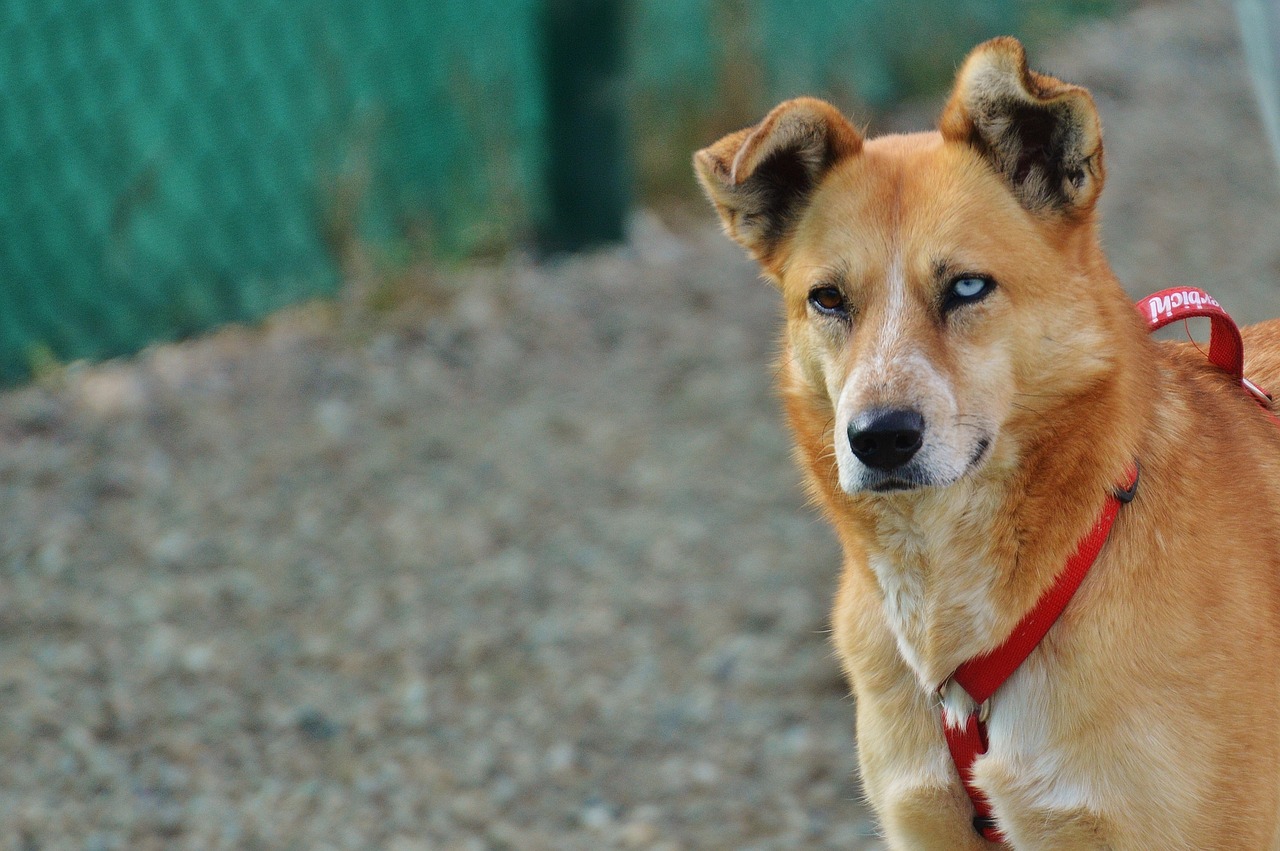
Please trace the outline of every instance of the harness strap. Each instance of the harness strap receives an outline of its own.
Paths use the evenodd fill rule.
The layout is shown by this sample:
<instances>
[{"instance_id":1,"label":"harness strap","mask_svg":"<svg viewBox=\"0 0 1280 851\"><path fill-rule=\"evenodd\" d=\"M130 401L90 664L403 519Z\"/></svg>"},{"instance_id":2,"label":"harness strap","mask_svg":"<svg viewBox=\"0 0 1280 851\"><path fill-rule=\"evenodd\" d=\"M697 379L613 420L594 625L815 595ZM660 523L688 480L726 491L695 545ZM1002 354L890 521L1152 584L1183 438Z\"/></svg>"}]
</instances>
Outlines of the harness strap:
<instances>
[{"instance_id":1,"label":"harness strap","mask_svg":"<svg viewBox=\"0 0 1280 851\"><path fill-rule=\"evenodd\" d=\"M1003 842L1004 838L997 827L988 800L972 782L972 766L977 757L987 751L986 714L990 698L1032 652L1063 612L1101 551L1122 505L1132 500L1136 494L1139 477L1139 467L1134 461L1126 472L1125 480L1108 498L1099 516L1090 530L1081 540L1054 582L1001 645L988 653L975 657L962 664L939 688L940 695L953 683L959 685L978 706L959 727L948 724L944 708L942 715L944 736L961 779L975 809L974 829L991 842Z\"/></svg>"},{"instance_id":2,"label":"harness strap","mask_svg":"<svg viewBox=\"0 0 1280 851\"><path fill-rule=\"evenodd\" d=\"M1124 480L1108 498L1093 526L1081 540L1053 584L1017 625L1003 644L986 654L972 658L958 667L951 677L979 704L986 702L1037 646L1064 610L1100 552L1122 504L1131 501L1136 493L1139 476L1138 466L1134 461L1126 471Z\"/></svg>"},{"instance_id":3,"label":"harness strap","mask_svg":"<svg viewBox=\"0 0 1280 851\"><path fill-rule=\"evenodd\" d=\"M1137 307L1147 321L1149 331L1154 331L1174 322L1190 318L1205 317L1211 320L1209 360L1241 384L1242 388L1257 402L1278 426L1280 422L1272 412L1272 396L1243 375L1243 341L1237 325L1215 299L1203 290L1193 287L1183 287L1165 290L1148 296L1138 303Z\"/></svg>"},{"instance_id":4,"label":"harness strap","mask_svg":"<svg viewBox=\"0 0 1280 851\"><path fill-rule=\"evenodd\" d=\"M1149 331L1154 331L1174 322L1197 317L1209 318L1211 322L1209 360L1237 381L1243 381L1243 343L1239 329L1217 300L1203 290L1193 287L1180 287L1160 291L1144 298L1137 305L1140 313L1147 319Z\"/></svg>"}]
</instances>

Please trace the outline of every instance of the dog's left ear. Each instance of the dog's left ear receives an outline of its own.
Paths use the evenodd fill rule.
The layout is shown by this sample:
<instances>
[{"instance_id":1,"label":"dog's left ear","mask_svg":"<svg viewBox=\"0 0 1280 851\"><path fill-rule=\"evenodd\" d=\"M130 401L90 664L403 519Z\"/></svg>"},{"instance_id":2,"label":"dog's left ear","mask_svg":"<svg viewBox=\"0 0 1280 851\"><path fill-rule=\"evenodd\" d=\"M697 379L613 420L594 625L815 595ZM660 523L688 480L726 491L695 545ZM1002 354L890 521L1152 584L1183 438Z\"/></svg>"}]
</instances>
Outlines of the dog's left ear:
<instances>
[{"instance_id":1,"label":"dog's left ear","mask_svg":"<svg viewBox=\"0 0 1280 851\"><path fill-rule=\"evenodd\" d=\"M939 128L945 139L969 144L988 160L1023 206L1034 213L1076 217L1092 210L1105 179L1100 121L1093 101L1087 90L1030 70L1022 44L1010 37L1000 37L978 46L970 53L957 76L955 87L939 121Z\"/></svg>"}]
</instances>

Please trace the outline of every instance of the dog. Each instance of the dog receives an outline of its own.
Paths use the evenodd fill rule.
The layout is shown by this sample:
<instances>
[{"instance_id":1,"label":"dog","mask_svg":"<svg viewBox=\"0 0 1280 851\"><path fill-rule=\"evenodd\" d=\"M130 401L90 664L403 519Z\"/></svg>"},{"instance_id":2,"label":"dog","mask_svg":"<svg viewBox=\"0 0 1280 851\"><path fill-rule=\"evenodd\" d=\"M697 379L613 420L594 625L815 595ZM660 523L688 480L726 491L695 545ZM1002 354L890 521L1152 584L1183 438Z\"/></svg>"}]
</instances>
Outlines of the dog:
<instances>
[{"instance_id":1,"label":"dog","mask_svg":"<svg viewBox=\"0 0 1280 851\"><path fill-rule=\"evenodd\" d=\"M935 131L867 138L831 104L808 97L783 102L755 126L729 135L694 155L695 172L729 236L747 250L781 294L785 331L779 372L782 396L804 478L842 545L843 565L832 617L834 644L855 700L861 783L890 847L904 849L1280 849L1280 427L1242 387L1191 343L1157 342L1113 273L1099 244L1097 203L1105 178L1100 116L1087 90L1030 70L1022 44L1005 36L977 46L962 65ZM1054 622L986 701L955 685L958 668L998 652L1045 603L1091 534L1097 551ZM1280 322L1244 328L1245 372L1262 387L1280 387ZM966 763L950 746L971 722L983 732Z\"/></svg>"}]
</instances>

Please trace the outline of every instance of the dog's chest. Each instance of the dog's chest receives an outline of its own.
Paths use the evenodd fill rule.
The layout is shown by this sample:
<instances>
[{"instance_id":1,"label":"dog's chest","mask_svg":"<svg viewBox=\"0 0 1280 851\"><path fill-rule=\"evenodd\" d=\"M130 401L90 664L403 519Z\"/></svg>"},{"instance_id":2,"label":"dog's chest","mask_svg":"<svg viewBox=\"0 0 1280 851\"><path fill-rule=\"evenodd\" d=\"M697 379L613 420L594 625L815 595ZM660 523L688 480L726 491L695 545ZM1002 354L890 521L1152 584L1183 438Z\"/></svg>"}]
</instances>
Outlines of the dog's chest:
<instances>
[{"instance_id":1,"label":"dog's chest","mask_svg":"<svg viewBox=\"0 0 1280 851\"><path fill-rule=\"evenodd\" d=\"M974 500L938 500L917 505L911 512L885 512L876 522L876 538L868 548L868 562L881 590L886 620L902 657L926 689L937 688L962 661L982 650L992 633L996 619L992 591L998 573L991 544L992 536L982 515L991 516Z\"/></svg>"},{"instance_id":2,"label":"dog's chest","mask_svg":"<svg viewBox=\"0 0 1280 851\"><path fill-rule=\"evenodd\" d=\"M943 723L959 724L978 709L961 687L947 688L940 701L931 694L962 662L986 650L1004 637L996 612L995 588L1001 573L995 528L984 520L982 508L972 500L957 504L939 501L927 511L886 515L877 525L876 547L868 547L868 561L881 590L885 619L902 657L918 681L914 686L925 692L928 710L918 722L940 730ZM1064 743L1052 728L1052 706L1068 697L1040 658L1032 657L1019 668L992 699L988 724L990 749L975 762L976 779L1002 819L1086 811L1097 799L1100 780L1090 769L1064 761ZM928 736L929 746L915 753L897 751L892 759L894 780L886 785L888 795L909 810L918 796L954 783L954 769L941 736Z\"/></svg>"}]
</instances>

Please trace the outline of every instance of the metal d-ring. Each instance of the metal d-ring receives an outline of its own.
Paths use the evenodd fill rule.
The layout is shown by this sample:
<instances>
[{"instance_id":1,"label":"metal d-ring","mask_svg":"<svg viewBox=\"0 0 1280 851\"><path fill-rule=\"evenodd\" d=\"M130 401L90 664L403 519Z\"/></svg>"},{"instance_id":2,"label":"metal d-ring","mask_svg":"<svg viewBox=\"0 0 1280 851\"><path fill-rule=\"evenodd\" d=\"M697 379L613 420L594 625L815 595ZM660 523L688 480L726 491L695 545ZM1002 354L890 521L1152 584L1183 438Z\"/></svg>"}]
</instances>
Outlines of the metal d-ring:
<instances>
[{"instance_id":1,"label":"metal d-ring","mask_svg":"<svg viewBox=\"0 0 1280 851\"><path fill-rule=\"evenodd\" d=\"M979 724L985 724L990 714L990 709L991 699L989 698L976 706L975 714ZM964 688L951 677L950 677L938 687L937 692L939 700L945 703L945 695L949 686L954 685L964 690ZM969 699L973 700L971 694Z\"/></svg>"}]
</instances>

